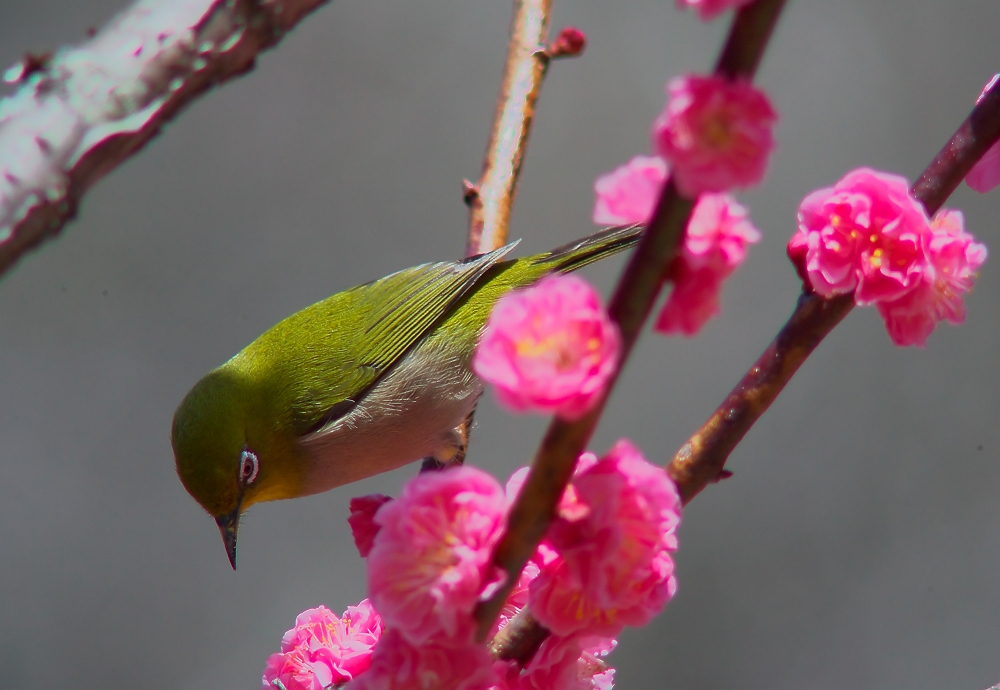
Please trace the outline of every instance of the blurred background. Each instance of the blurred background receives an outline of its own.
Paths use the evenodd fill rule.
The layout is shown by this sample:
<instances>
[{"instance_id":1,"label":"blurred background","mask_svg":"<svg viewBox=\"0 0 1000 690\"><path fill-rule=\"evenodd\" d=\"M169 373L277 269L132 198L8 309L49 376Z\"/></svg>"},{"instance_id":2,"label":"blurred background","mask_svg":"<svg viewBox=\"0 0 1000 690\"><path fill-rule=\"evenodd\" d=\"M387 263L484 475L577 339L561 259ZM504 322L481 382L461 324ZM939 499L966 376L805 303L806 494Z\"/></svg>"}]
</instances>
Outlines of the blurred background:
<instances>
[{"instance_id":1,"label":"blurred background","mask_svg":"<svg viewBox=\"0 0 1000 690\"><path fill-rule=\"evenodd\" d=\"M247 689L259 687L263 664L299 611L322 603L338 612L365 596L364 571L345 520L349 497L376 491L395 494L416 466L308 499L257 506L240 529L240 571L230 571L217 529L177 482L168 437L173 410L192 384L282 317L337 291L416 263L460 257L466 239L460 180L478 176L499 82L511 7L509 0L333 0L261 58L255 71L199 100L143 152L96 185L61 238L26 258L0 285L0 677L5 688ZM874 310L856 310L820 347L730 459L735 478L709 488L687 508L680 533L678 596L649 627L626 632L611 659L619 688L982 690L1000 677L1000 191L981 197L963 186L948 203L965 211L968 228L999 254L985 264L964 327L940 326L923 350L894 348ZM713 410L790 314L799 286L784 251L801 197L863 164L915 178L959 124L998 65L997 0L791 0L758 78L780 108L779 149L763 187L742 196L764 237L722 295L724 314L694 340L644 336L592 444L598 452L627 435L653 459L665 462ZM593 178L649 148L648 133L669 76L710 69L730 17L705 25L667 0L555 0L553 28L576 25L590 38L583 58L553 63L543 91L510 232L522 254L545 250L590 232ZM0 0L0 64L79 40L124 6L122 0ZM469 460L505 478L533 454L546 420L504 414L487 394L480 407ZM620 256L587 270L607 294L622 264Z\"/></svg>"}]
</instances>

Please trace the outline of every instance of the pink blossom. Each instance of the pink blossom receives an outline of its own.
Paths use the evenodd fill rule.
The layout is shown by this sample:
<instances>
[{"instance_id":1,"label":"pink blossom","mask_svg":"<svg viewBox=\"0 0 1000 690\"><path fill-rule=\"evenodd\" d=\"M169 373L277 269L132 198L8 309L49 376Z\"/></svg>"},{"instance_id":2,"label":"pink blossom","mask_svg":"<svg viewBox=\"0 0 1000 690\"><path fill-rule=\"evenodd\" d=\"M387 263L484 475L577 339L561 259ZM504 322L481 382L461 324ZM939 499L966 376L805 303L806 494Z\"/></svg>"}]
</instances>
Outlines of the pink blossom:
<instances>
[{"instance_id":1,"label":"pink blossom","mask_svg":"<svg viewBox=\"0 0 1000 690\"><path fill-rule=\"evenodd\" d=\"M684 245L668 271L675 286L656 323L656 330L666 334L681 333L690 336L696 334L709 319L719 313L719 296L723 282L745 259L748 245L759 242L760 234L750 221L747 210L727 194L704 194L699 196L686 229ZM652 213L668 169L661 158L638 156L609 174L599 178L595 184L596 200L592 218L597 223L625 223L646 221Z\"/></svg>"},{"instance_id":2,"label":"pink blossom","mask_svg":"<svg viewBox=\"0 0 1000 690\"><path fill-rule=\"evenodd\" d=\"M651 217L668 171L666 162L658 156L637 156L610 173L597 178L594 185L596 200L592 218L596 224L621 224L645 222Z\"/></svg>"},{"instance_id":3,"label":"pink blossom","mask_svg":"<svg viewBox=\"0 0 1000 690\"><path fill-rule=\"evenodd\" d=\"M548 47L547 52L551 58L573 57L582 54L586 46L587 40L586 35L580 30L574 27L564 27L553 42Z\"/></svg>"},{"instance_id":4,"label":"pink blossom","mask_svg":"<svg viewBox=\"0 0 1000 690\"><path fill-rule=\"evenodd\" d=\"M1000 140L992 146L972 168L966 177L966 182L969 187L978 192L985 193L1000 185ZM987 83L977 100L977 105L1000 79L1000 74L997 74Z\"/></svg>"},{"instance_id":5,"label":"pink blossom","mask_svg":"<svg viewBox=\"0 0 1000 690\"><path fill-rule=\"evenodd\" d=\"M788 244L788 255L806 275L813 290L825 297L854 291L856 304L862 305L894 300L909 292L921 279L927 265L922 247L922 238L930 230L924 208L910 195L906 180L899 176L861 167L849 173L832 187L818 190L805 198L799 208L799 231Z\"/></svg>"},{"instance_id":6,"label":"pink blossom","mask_svg":"<svg viewBox=\"0 0 1000 690\"><path fill-rule=\"evenodd\" d=\"M367 558L369 596L389 627L395 628L414 644L421 644L435 636L444 635L461 642L469 635L473 624L471 614L481 591L495 578L490 563L491 551L503 532L506 501L499 483L485 472L468 465L440 471L420 474L406 484L400 497L382 507L375 516L375 523L381 527Z\"/></svg>"},{"instance_id":7,"label":"pink blossom","mask_svg":"<svg viewBox=\"0 0 1000 690\"><path fill-rule=\"evenodd\" d=\"M498 690L612 690L614 671L603 659L615 646L616 642L612 639L576 635L565 637L551 635L544 640L526 667L521 670L516 663L498 662L496 666L500 680Z\"/></svg>"},{"instance_id":8,"label":"pink blossom","mask_svg":"<svg viewBox=\"0 0 1000 690\"><path fill-rule=\"evenodd\" d=\"M684 245L672 265L670 272L674 287L655 325L656 330L666 334L681 333L688 336L695 335L709 319L719 313L719 295L723 282L745 259L748 245L759 242L760 234L750 221L748 211L727 194L706 194L700 196L688 224Z\"/></svg>"},{"instance_id":9,"label":"pink blossom","mask_svg":"<svg viewBox=\"0 0 1000 690\"><path fill-rule=\"evenodd\" d=\"M361 556L366 558L370 551L379 527L374 521L374 516L380 507L393 499L380 493L351 498L349 506L350 514L348 521L351 527L353 539Z\"/></svg>"},{"instance_id":10,"label":"pink blossom","mask_svg":"<svg viewBox=\"0 0 1000 690\"><path fill-rule=\"evenodd\" d=\"M946 320L954 324L962 324L965 318L964 296L972 289L977 270L987 258L987 248L964 230L964 220L960 211L945 209L938 213L931 223L930 232L924 235L923 248L929 264L916 287L898 299L876 304L893 342L900 346L915 345L922 346L939 321Z\"/></svg>"},{"instance_id":11,"label":"pink blossom","mask_svg":"<svg viewBox=\"0 0 1000 690\"><path fill-rule=\"evenodd\" d=\"M377 646L369 669L347 686L347 690L486 690L496 684L492 658L485 646L469 642L459 647L443 644L437 639L414 645L399 630L389 628L385 633Z\"/></svg>"},{"instance_id":12,"label":"pink blossom","mask_svg":"<svg viewBox=\"0 0 1000 690\"><path fill-rule=\"evenodd\" d=\"M753 186L761 181L765 173L770 153L775 147L773 132L778 116L765 93L745 81L732 82L722 77L689 75L672 80L668 85L669 103L654 123L653 138L658 151L671 165L675 182L681 194L691 198L703 192L720 192Z\"/></svg>"},{"instance_id":13,"label":"pink blossom","mask_svg":"<svg viewBox=\"0 0 1000 690\"><path fill-rule=\"evenodd\" d=\"M1000 184L1000 141L998 141L981 157L966 176L965 181L970 188L980 193L985 193L990 191Z\"/></svg>"},{"instance_id":14,"label":"pink blossom","mask_svg":"<svg viewBox=\"0 0 1000 690\"><path fill-rule=\"evenodd\" d=\"M673 561L669 553L677 548L676 529L680 519L680 500L675 487L664 470L648 463L637 449L622 439L601 460L574 478L572 483L580 501L588 508L578 520L559 517L551 524L545 541L552 548L539 548L541 574L529 586L529 606L534 616L558 637L580 632L610 637L617 635L625 625L642 626L659 612L676 590Z\"/></svg>"},{"instance_id":15,"label":"pink blossom","mask_svg":"<svg viewBox=\"0 0 1000 690\"><path fill-rule=\"evenodd\" d=\"M481 378L494 384L499 401L513 411L531 410L554 413L564 419L578 419L598 402L608 380L615 370L620 350L620 338L617 328L607 315L595 290L580 277L559 275L546 277L532 287L511 292L500 299L494 307L473 358L472 367Z\"/></svg>"},{"instance_id":16,"label":"pink blossom","mask_svg":"<svg viewBox=\"0 0 1000 690\"><path fill-rule=\"evenodd\" d=\"M720 14L732 8L741 8L754 0L677 0L677 6L680 8L691 8L697 11L700 19L704 21L708 21L713 19Z\"/></svg>"},{"instance_id":17,"label":"pink blossom","mask_svg":"<svg viewBox=\"0 0 1000 690\"><path fill-rule=\"evenodd\" d=\"M515 586L508 595L500 612L497 622L494 626L491 637L496 635L498 631L507 625L527 603L529 586L539 573L539 566L530 559L523 569Z\"/></svg>"},{"instance_id":18,"label":"pink blossom","mask_svg":"<svg viewBox=\"0 0 1000 690\"><path fill-rule=\"evenodd\" d=\"M675 284L654 325L655 330L666 335L681 334L690 337L696 335L708 320L720 313L719 298L722 286L722 279L717 273L707 268L694 271L682 263L678 263L672 274Z\"/></svg>"},{"instance_id":19,"label":"pink blossom","mask_svg":"<svg viewBox=\"0 0 1000 690\"><path fill-rule=\"evenodd\" d=\"M323 606L305 611L297 616L294 627L285 633L281 645L281 652L268 657L262 680L263 690L274 690L273 680L278 680L288 690L322 690L333 684L349 681L367 669L371 662L372 650L382 633L382 621L366 598L356 606L349 607L340 618Z\"/></svg>"},{"instance_id":20,"label":"pink blossom","mask_svg":"<svg viewBox=\"0 0 1000 690\"><path fill-rule=\"evenodd\" d=\"M568 519L576 519L584 517L589 508L580 501L574 485L570 484L565 489L559 505L557 514ZM521 489L529 473L529 467L523 467L513 473L506 485L506 496L509 504L513 505L514 501ZM574 476L578 475L598 462L596 455L591 452L584 452L579 456L574 469Z\"/></svg>"}]
</instances>

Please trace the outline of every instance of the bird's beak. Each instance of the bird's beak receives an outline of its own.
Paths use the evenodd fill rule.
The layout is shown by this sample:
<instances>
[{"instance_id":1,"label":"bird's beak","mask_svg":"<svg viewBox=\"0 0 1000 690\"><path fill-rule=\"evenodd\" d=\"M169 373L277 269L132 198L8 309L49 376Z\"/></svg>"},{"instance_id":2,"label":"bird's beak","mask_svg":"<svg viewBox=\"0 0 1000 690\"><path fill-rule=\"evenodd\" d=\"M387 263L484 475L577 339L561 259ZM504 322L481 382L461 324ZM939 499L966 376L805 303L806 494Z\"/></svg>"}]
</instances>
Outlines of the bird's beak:
<instances>
[{"instance_id":1,"label":"bird's beak","mask_svg":"<svg viewBox=\"0 0 1000 690\"><path fill-rule=\"evenodd\" d=\"M236 570L237 540L237 536L240 514L240 506L239 505L230 513L215 518L219 528L232 569Z\"/></svg>"}]
</instances>

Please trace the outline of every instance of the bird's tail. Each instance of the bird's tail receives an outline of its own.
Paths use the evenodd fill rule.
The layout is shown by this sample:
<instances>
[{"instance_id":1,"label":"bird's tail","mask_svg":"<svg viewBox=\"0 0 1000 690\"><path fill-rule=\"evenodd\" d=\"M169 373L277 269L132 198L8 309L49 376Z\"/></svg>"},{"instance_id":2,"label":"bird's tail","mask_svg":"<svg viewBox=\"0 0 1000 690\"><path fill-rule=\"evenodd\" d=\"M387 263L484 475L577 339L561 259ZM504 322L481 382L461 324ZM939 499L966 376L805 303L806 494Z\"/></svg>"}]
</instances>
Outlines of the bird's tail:
<instances>
[{"instance_id":1,"label":"bird's tail","mask_svg":"<svg viewBox=\"0 0 1000 690\"><path fill-rule=\"evenodd\" d=\"M637 244L644 228L640 223L626 226L616 226L605 229L569 244L562 246L535 258L535 263L540 266L545 266L550 270L562 273L573 271L606 257L617 253Z\"/></svg>"}]
</instances>

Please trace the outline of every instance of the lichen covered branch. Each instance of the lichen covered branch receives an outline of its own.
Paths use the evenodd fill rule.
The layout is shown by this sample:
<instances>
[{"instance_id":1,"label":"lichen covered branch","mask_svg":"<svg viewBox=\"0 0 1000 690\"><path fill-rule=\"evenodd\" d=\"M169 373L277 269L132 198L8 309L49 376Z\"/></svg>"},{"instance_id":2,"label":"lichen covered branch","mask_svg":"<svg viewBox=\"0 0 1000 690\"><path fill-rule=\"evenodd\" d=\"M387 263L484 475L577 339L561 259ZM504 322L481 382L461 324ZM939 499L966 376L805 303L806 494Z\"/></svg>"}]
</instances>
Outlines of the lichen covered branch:
<instances>
[{"instance_id":1,"label":"lichen covered branch","mask_svg":"<svg viewBox=\"0 0 1000 690\"><path fill-rule=\"evenodd\" d=\"M141 149L171 119L208 88L252 69L258 53L276 44L293 26L328 0L139 0L81 46L61 49L53 58L21 70L19 90L0 102L0 275L10 269L24 253L59 233L66 222L74 216L83 194L99 179Z\"/></svg>"}]
</instances>

